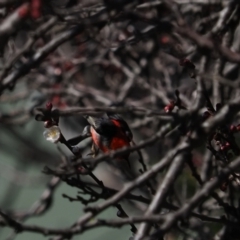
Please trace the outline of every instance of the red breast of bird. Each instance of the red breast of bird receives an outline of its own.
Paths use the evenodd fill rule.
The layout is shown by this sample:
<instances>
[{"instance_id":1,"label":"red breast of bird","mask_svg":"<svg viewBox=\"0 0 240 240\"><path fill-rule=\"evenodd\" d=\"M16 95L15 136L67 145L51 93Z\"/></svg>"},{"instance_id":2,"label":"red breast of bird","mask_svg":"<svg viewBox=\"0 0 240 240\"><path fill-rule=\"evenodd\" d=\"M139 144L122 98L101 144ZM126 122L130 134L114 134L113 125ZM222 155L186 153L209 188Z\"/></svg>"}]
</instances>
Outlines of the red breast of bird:
<instances>
[{"instance_id":1,"label":"red breast of bird","mask_svg":"<svg viewBox=\"0 0 240 240\"><path fill-rule=\"evenodd\" d=\"M110 151L119 149L121 148L130 146L129 138L119 129L111 138L108 138L97 133L93 127L91 126L90 130L91 132L92 139L95 146L99 148L102 152L107 153ZM129 154L119 157L116 158L119 159L125 158L129 156Z\"/></svg>"},{"instance_id":2,"label":"red breast of bird","mask_svg":"<svg viewBox=\"0 0 240 240\"><path fill-rule=\"evenodd\" d=\"M90 129L92 138L94 145L99 148L102 152L107 153L110 151L116 150L125 147L129 147L131 141L122 128L121 122L115 119L109 119L111 122L112 123L114 124L115 128L114 134L112 136L108 136L100 134L95 130L93 126L92 125ZM115 159L127 158L129 155L129 154L124 154L123 156L119 156Z\"/></svg>"}]
</instances>

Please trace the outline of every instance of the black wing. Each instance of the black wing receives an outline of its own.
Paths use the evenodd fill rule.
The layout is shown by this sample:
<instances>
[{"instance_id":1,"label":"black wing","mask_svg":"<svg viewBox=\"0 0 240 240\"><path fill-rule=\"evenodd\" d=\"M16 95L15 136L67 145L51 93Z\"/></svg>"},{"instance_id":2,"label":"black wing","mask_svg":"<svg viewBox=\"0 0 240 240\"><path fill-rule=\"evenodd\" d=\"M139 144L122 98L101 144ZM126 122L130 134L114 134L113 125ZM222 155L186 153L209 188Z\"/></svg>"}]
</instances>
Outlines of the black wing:
<instances>
[{"instance_id":1,"label":"black wing","mask_svg":"<svg viewBox=\"0 0 240 240\"><path fill-rule=\"evenodd\" d=\"M120 123L120 126L119 126L129 139L129 142L131 142L133 138L133 135L127 123L119 114L115 114L107 113L107 114L109 118L109 119L116 120Z\"/></svg>"}]
</instances>

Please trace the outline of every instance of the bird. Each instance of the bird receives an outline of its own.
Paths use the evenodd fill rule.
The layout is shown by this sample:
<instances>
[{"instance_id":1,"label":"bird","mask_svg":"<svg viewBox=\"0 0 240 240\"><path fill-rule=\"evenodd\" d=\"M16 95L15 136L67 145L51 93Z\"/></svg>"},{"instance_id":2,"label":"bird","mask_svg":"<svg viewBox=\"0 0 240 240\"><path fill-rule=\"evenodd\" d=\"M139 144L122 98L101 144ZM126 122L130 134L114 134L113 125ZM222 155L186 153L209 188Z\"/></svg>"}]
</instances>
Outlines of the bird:
<instances>
[{"instance_id":1,"label":"bird","mask_svg":"<svg viewBox=\"0 0 240 240\"><path fill-rule=\"evenodd\" d=\"M118 114L106 112L100 117L85 115L83 116L89 124L84 129L81 135L74 138L68 140L69 145L76 145L84 139L90 137L93 143L93 155L96 156L100 150L103 153L108 153L125 147L129 147L135 144L133 140L133 134L127 122ZM133 167L130 163L129 158L130 153L126 153L119 155L114 158L107 161L108 165L114 167L110 169L113 170L114 174L120 177L121 180L126 181L131 181L135 180L138 175L135 171ZM148 190L145 187L141 189L145 196L149 194Z\"/></svg>"},{"instance_id":2,"label":"bird","mask_svg":"<svg viewBox=\"0 0 240 240\"><path fill-rule=\"evenodd\" d=\"M84 139L91 136L93 143L93 149L94 153L98 153L98 151L102 151L103 153L107 153L111 151L117 150L121 148L130 146L133 138L133 135L127 123L119 114L115 114L107 112L103 116L99 117L95 117L87 115L84 116L87 121L88 121L89 125L85 127L81 135L78 136L67 141L71 145L76 145ZM129 153L121 155L116 157L116 160L120 160L125 159L128 163L130 168L130 164L128 160Z\"/></svg>"}]
</instances>

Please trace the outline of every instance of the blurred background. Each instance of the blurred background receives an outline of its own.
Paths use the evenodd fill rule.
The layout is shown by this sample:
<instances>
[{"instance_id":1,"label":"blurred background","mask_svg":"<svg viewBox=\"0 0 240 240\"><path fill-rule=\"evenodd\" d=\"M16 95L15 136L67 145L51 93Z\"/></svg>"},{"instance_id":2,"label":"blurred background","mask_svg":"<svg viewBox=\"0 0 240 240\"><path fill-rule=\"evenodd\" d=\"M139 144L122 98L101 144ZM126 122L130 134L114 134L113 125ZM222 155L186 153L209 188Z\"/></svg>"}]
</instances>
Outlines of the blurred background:
<instances>
[{"instance_id":1,"label":"blurred background","mask_svg":"<svg viewBox=\"0 0 240 240\"><path fill-rule=\"evenodd\" d=\"M70 159L74 156L64 145L47 142L43 137L44 127L43 122L35 120L36 108L45 106L50 101L56 109L64 110L74 107L136 107L144 109L143 113L127 112L122 114L132 130L135 144L152 136L168 121L166 106L181 99L181 108L174 107L171 112L185 111L193 105L196 94L196 85L193 76L197 71L204 80L207 91L214 105L225 102L239 95L239 63L231 63L206 49L200 47L177 28L181 19L199 34L208 36L213 33L222 44L235 51L239 51L239 4L235 1L211 1L199 0L185 1L181 0L165 1L142 0L134 1L114 0L110 1L82 0L43 0L17 1L0 1L0 36L1 40L0 59L0 209L27 224L53 228L68 228L83 214L84 205L78 201L71 202L62 195L66 194L74 198L78 195L78 189L42 172L45 166L55 170L65 158ZM206 223L196 219L190 222L191 228L182 233L181 228L168 233L165 239L211 239L220 229L220 224ZM174 204L180 206L200 188L194 179L189 169L185 166L182 174L174 183L169 199ZM178 131L174 131L170 136L141 150L143 158L148 168L160 160L181 140L182 136ZM116 240L129 239L132 235L129 225L119 229L102 227L93 229L75 237L72 239L93 239ZM60 128L66 139L76 136L82 132L87 123L81 114L60 117ZM119 173L105 163L101 163L93 172L108 188L121 189L125 181L120 177ZM203 177L201 170L213 157L203 144L192 151L192 161ZM50 239L42 235L24 232L16 235L12 229L5 227L0 229L0 239L33 240ZM128 200L121 203L128 215L141 215L148 206L147 204L134 204ZM91 142L88 138L79 145L84 157L91 151ZM117 210L111 206L98 217L110 219L115 218ZM140 168L137 154L133 153L129 158L137 176ZM179 60L189 58L197 68L193 70L179 65ZM165 171L155 178L155 188L164 176ZM221 209L215 208L204 214L213 213L221 214ZM163 115L148 114L147 110L152 110ZM86 175L83 179L91 181ZM224 21L229 23L226 28Z\"/></svg>"}]
</instances>

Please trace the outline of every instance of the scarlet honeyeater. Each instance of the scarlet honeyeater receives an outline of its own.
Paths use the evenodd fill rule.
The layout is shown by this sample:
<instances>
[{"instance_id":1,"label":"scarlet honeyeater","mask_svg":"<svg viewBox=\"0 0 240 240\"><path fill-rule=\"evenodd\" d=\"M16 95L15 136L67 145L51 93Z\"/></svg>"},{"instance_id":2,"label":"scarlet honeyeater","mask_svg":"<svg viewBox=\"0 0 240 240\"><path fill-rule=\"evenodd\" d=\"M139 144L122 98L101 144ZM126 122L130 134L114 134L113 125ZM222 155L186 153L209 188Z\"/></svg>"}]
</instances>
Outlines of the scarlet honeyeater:
<instances>
[{"instance_id":1,"label":"scarlet honeyeater","mask_svg":"<svg viewBox=\"0 0 240 240\"><path fill-rule=\"evenodd\" d=\"M81 135L75 137L67 141L69 145L76 145L80 142L86 138L91 137L93 142L93 154L95 155L99 150L105 153L116 150L121 148L130 146L131 142L133 142L133 136L131 131L126 121L117 114L106 113L101 117L83 116L86 118L90 125L86 126L83 131ZM132 171L129 161L128 162L129 153L125 153L117 156L115 158L116 161L109 161L108 164L112 165L118 169L122 174L120 174L126 178L124 179L132 180L135 178L135 174ZM128 164L129 168L126 168L125 162Z\"/></svg>"},{"instance_id":2,"label":"scarlet honeyeater","mask_svg":"<svg viewBox=\"0 0 240 240\"><path fill-rule=\"evenodd\" d=\"M121 148L130 146L133 136L131 131L128 125L125 120L118 115L116 114L107 114L106 116L98 118L94 118L90 116L85 116L88 121L91 125L89 130L90 132L91 137L95 146L103 152L106 153L112 150L116 150ZM121 159L123 158L127 160L129 154L123 154L125 155L118 156L117 159Z\"/></svg>"}]
</instances>

